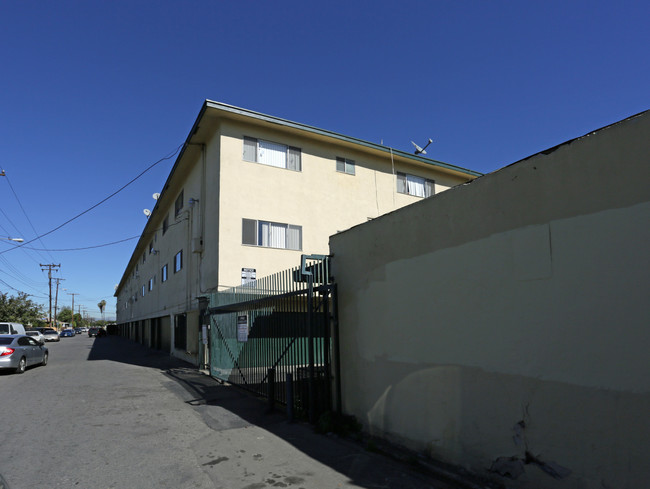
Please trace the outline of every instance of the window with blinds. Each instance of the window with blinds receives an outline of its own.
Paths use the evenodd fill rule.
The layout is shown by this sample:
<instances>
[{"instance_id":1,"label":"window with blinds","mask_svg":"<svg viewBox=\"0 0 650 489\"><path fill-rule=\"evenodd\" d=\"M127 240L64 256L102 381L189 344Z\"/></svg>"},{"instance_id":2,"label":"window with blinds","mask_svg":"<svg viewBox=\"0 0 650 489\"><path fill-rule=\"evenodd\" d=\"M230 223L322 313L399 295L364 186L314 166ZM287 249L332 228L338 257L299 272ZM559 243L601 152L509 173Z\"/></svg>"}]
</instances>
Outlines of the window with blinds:
<instances>
[{"instance_id":1,"label":"window with blinds","mask_svg":"<svg viewBox=\"0 0 650 489\"><path fill-rule=\"evenodd\" d=\"M419 197L429 197L435 194L435 182L429 179L399 172L397 172L397 192Z\"/></svg>"},{"instance_id":2,"label":"window with blinds","mask_svg":"<svg viewBox=\"0 0 650 489\"><path fill-rule=\"evenodd\" d=\"M245 161L256 162L265 165L297 171L301 171L301 148L292 147L282 144L248 137L244 137L243 144L243 158Z\"/></svg>"},{"instance_id":3,"label":"window with blinds","mask_svg":"<svg viewBox=\"0 0 650 489\"><path fill-rule=\"evenodd\" d=\"M302 250L302 227L294 225L249 219L242 219L242 244L257 246L283 249L298 250Z\"/></svg>"},{"instance_id":4,"label":"window with blinds","mask_svg":"<svg viewBox=\"0 0 650 489\"><path fill-rule=\"evenodd\" d=\"M346 159L348 158L336 157L336 171L353 175L355 174L355 164L354 160Z\"/></svg>"}]
</instances>

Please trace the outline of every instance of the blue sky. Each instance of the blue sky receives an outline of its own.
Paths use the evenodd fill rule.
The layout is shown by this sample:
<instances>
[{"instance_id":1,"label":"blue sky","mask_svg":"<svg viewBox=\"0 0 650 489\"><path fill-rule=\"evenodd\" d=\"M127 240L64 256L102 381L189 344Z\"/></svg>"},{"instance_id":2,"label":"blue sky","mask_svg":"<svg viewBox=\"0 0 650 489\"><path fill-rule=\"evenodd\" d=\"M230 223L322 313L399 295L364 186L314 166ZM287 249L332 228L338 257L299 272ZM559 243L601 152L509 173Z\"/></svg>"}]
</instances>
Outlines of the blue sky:
<instances>
[{"instance_id":1,"label":"blue sky","mask_svg":"<svg viewBox=\"0 0 650 489\"><path fill-rule=\"evenodd\" d=\"M0 166L7 174L0 179L0 236L31 240L54 229L112 194L183 143L205 99L215 100L409 151L411 139L421 144L432 138L428 157L486 173L649 108L650 55L649 2L634 1L382 1L142 1L0 1L1 86L0 95ZM160 191L174 160L163 161L111 199L51 233L18 249L8 240L0 240L0 292L24 291L39 303L47 304L47 276L39 264L60 263L59 303L70 306L72 298L91 316L99 317L98 301L107 300L107 319L114 317L114 291L137 241L96 247L140 235L146 221L142 209L153 207L152 193Z\"/></svg>"}]
</instances>

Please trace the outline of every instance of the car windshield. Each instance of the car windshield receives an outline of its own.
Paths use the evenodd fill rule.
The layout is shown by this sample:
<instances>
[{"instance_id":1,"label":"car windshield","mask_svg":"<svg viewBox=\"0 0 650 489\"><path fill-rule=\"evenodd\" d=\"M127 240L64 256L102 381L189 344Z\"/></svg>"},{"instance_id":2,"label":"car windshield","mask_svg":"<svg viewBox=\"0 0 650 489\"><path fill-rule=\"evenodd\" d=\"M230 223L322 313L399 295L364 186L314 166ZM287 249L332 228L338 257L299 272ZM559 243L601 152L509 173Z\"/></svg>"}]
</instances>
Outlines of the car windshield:
<instances>
[{"instance_id":1,"label":"car windshield","mask_svg":"<svg viewBox=\"0 0 650 489\"><path fill-rule=\"evenodd\" d=\"M0 338L0 345L10 345L13 340L13 338L9 338L5 337L4 338Z\"/></svg>"}]
</instances>

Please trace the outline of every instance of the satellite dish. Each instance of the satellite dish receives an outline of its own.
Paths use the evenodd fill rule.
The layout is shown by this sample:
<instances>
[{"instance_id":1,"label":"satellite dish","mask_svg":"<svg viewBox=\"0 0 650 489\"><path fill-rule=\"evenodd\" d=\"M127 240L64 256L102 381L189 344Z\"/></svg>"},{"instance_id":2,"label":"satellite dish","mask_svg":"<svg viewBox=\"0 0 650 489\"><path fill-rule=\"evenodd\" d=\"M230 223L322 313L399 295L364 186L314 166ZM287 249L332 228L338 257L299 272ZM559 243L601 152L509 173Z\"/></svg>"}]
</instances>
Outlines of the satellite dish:
<instances>
[{"instance_id":1,"label":"satellite dish","mask_svg":"<svg viewBox=\"0 0 650 489\"><path fill-rule=\"evenodd\" d=\"M144 215L148 218L151 214L151 211L148 209L144 209L143 211Z\"/></svg>"},{"instance_id":2,"label":"satellite dish","mask_svg":"<svg viewBox=\"0 0 650 489\"><path fill-rule=\"evenodd\" d=\"M154 200L158 200L160 196L160 193L154 193L152 196Z\"/></svg>"},{"instance_id":3,"label":"satellite dish","mask_svg":"<svg viewBox=\"0 0 650 489\"><path fill-rule=\"evenodd\" d=\"M429 139L426 145L422 148L412 141L411 142L415 148L414 154L416 155L421 154L426 154L426 153L425 149L433 142L432 139Z\"/></svg>"}]
</instances>

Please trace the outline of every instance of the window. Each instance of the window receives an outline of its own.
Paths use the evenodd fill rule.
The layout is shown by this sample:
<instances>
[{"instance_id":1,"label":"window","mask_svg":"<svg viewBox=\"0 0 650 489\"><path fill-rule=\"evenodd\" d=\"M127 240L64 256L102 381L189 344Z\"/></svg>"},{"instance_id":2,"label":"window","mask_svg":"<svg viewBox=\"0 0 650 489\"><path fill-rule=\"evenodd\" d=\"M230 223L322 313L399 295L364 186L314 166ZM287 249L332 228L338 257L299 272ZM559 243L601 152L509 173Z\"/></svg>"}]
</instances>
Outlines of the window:
<instances>
[{"instance_id":1,"label":"window","mask_svg":"<svg viewBox=\"0 0 650 489\"><path fill-rule=\"evenodd\" d=\"M146 286L144 285L142 285L142 288L141 293L143 297L145 296Z\"/></svg>"},{"instance_id":2,"label":"window","mask_svg":"<svg viewBox=\"0 0 650 489\"><path fill-rule=\"evenodd\" d=\"M351 175L355 175L355 164L354 160L352 160L340 157L336 157L336 171L346 173Z\"/></svg>"},{"instance_id":3,"label":"window","mask_svg":"<svg viewBox=\"0 0 650 489\"><path fill-rule=\"evenodd\" d=\"M399 172L397 172L397 192L400 193L421 197L429 197L435 194L435 181Z\"/></svg>"},{"instance_id":4,"label":"window","mask_svg":"<svg viewBox=\"0 0 650 489\"><path fill-rule=\"evenodd\" d=\"M182 250L175 255L174 260L174 273L175 273L179 272L182 268Z\"/></svg>"},{"instance_id":5,"label":"window","mask_svg":"<svg viewBox=\"0 0 650 489\"><path fill-rule=\"evenodd\" d=\"M148 286L148 290L151 291L153 290L153 288L155 281L155 277L151 277L149 280Z\"/></svg>"},{"instance_id":6,"label":"window","mask_svg":"<svg viewBox=\"0 0 650 489\"><path fill-rule=\"evenodd\" d=\"M167 231L169 227L168 220L168 215L163 221L162 230L162 234L164 235Z\"/></svg>"},{"instance_id":7,"label":"window","mask_svg":"<svg viewBox=\"0 0 650 489\"><path fill-rule=\"evenodd\" d=\"M178 216L183 207L183 202L184 196L183 198L184 193L182 189L181 191L175 202L175 217L179 217Z\"/></svg>"},{"instance_id":8,"label":"window","mask_svg":"<svg viewBox=\"0 0 650 489\"><path fill-rule=\"evenodd\" d=\"M161 272L161 282L165 282L168 278L168 265L166 264L162 267Z\"/></svg>"},{"instance_id":9,"label":"window","mask_svg":"<svg viewBox=\"0 0 650 489\"><path fill-rule=\"evenodd\" d=\"M151 254L152 253L154 248L153 247L153 240L152 240L149 245L149 254Z\"/></svg>"},{"instance_id":10,"label":"window","mask_svg":"<svg viewBox=\"0 0 650 489\"><path fill-rule=\"evenodd\" d=\"M142 259L142 263L144 264L146 260L146 254L143 253Z\"/></svg>"},{"instance_id":11,"label":"window","mask_svg":"<svg viewBox=\"0 0 650 489\"><path fill-rule=\"evenodd\" d=\"M266 165L297 171L301 171L301 149L278 143L271 142L248 137L244 137L243 150L243 159L247 161L260 163Z\"/></svg>"},{"instance_id":12,"label":"window","mask_svg":"<svg viewBox=\"0 0 650 489\"><path fill-rule=\"evenodd\" d=\"M293 225L247 219L243 219L242 232L242 244L284 249L298 250L302 250L302 227Z\"/></svg>"}]
</instances>

